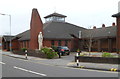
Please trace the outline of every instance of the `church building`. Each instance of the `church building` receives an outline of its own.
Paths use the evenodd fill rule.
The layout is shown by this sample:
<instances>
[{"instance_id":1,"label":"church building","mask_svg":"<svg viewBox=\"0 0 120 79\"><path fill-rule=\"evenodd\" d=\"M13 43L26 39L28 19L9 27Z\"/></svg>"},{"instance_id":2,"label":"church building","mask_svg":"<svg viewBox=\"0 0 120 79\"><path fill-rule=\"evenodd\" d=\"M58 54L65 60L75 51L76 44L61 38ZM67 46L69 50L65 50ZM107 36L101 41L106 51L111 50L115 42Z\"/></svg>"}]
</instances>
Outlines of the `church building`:
<instances>
[{"instance_id":1,"label":"church building","mask_svg":"<svg viewBox=\"0 0 120 79\"><path fill-rule=\"evenodd\" d=\"M22 48L25 48L34 50L39 48L38 39L38 35L41 31L42 32L43 38L43 47L45 46L49 47L56 46L67 46L69 47L71 51L75 51L78 49L86 51L88 51L90 47L91 49L91 51L101 51L116 52L117 49L120 49L119 47L120 44L118 44L120 39L119 38L119 34L120 34L118 30L120 30L118 21L116 26L115 23L111 23L111 26L107 26L107 28L104 23L101 28L96 28L96 26L93 27L93 29L87 29L83 27L79 26L66 22L66 20L65 20L67 16L57 13L56 12L51 14L44 17L45 21L45 23L43 23L39 14L37 10L38 9L33 9L32 12L30 26L30 30L28 30L13 37L12 40L12 50L18 50ZM117 21L118 20L120 20L119 17L116 16L118 15L113 15L115 16L113 17L117 17ZM3 45L4 49L5 48L4 46L6 45ZM117 42L116 40L117 38ZM4 39L3 40L4 42Z\"/></svg>"}]
</instances>

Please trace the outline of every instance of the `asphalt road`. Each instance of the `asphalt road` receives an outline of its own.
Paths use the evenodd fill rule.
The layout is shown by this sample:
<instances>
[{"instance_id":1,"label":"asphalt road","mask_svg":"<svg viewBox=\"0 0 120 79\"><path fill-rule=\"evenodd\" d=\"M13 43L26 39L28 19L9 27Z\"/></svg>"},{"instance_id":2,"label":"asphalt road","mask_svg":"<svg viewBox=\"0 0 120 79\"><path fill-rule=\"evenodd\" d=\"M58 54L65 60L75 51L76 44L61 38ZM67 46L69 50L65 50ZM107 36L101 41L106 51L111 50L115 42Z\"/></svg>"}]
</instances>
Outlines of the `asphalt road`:
<instances>
[{"instance_id":1,"label":"asphalt road","mask_svg":"<svg viewBox=\"0 0 120 79\"><path fill-rule=\"evenodd\" d=\"M48 65L41 63L37 63L29 61L31 60L26 60L14 58L8 56L4 56L3 54L2 58L2 62L1 60L0 64L2 64L2 76L5 77L118 77L118 73L114 72L100 71L93 70L81 69L70 68L66 67L61 67Z\"/></svg>"}]
</instances>

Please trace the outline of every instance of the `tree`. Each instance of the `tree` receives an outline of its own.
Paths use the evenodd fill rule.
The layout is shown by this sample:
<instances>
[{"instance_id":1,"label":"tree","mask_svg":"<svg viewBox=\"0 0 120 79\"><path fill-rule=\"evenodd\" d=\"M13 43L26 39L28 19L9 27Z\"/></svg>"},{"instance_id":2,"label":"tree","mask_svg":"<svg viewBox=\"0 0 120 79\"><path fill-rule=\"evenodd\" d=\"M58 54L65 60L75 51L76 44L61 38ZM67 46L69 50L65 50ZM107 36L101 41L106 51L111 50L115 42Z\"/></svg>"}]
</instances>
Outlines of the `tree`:
<instances>
[{"instance_id":1,"label":"tree","mask_svg":"<svg viewBox=\"0 0 120 79\"><path fill-rule=\"evenodd\" d=\"M97 44L96 43L96 40L98 40L94 38L96 31L95 33L96 29L90 29L91 27L90 28L86 30L86 34L87 32L86 37L84 40L85 41L85 45L88 49L89 55L90 57L90 53L92 49L93 45ZM95 26L94 25L94 27L95 27Z\"/></svg>"}]
</instances>

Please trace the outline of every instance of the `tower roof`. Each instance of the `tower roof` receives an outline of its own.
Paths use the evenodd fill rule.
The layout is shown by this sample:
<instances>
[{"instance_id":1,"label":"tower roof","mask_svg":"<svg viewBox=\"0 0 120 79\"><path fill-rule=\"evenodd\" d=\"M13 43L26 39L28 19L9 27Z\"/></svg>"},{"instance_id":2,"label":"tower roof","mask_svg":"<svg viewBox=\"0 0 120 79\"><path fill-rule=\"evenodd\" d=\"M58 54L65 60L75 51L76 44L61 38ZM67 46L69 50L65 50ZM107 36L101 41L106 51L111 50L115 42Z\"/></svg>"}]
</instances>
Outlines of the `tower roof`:
<instances>
[{"instance_id":1,"label":"tower roof","mask_svg":"<svg viewBox=\"0 0 120 79\"><path fill-rule=\"evenodd\" d=\"M120 11L119 13L112 15L112 17L120 17Z\"/></svg>"},{"instance_id":2,"label":"tower roof","mask_svg":"<svg viewBox=\"0 0 120 79\"><path fill-rule=\"evenodd\" d=\"M63 17L68 17L66 16L61 14L54 12L56 13L53 13L44 17L45 18L51 17L52 16Z\"/></svg>"}]
</instances>

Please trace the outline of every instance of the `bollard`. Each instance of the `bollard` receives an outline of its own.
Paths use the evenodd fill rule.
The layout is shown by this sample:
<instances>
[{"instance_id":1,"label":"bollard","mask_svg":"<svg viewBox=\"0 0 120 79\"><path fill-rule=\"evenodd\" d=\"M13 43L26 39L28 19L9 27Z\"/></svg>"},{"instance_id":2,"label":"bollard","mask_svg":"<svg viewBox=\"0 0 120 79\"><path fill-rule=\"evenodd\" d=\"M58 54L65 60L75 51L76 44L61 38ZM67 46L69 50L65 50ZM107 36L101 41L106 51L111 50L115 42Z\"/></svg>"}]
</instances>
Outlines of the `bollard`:
<instances>
[{"instance_id":1,"label":"bollard","mask_svg":"<svg viewBox=\"0 0 120 79\"><path fill-rule=\"evenodd\" d=\"M77 63L77 67L79 67L79 54L77 52L76 55L77 61L76 59Z\"/></svg>"},{"instance_id":2,"label":"bollard","mask_svg":"<svg viewBox=\"0 0 120 79\"><path fill-rule=\"evenodd\" d=\"M115 69L114 67L114 71L117 71L116 67Z\"/></svg>"},{"instance_id":3,"label":"bollard","mask_svg":"<svg viewBox=\"0 0 120 79\"><path fill-rule=\"evenodd\" d=\"M77 60L77 67L79 67L79 60Z\"/></svg>"},{"instance_id":4,"label":"bollard","mask_svg":"<svg viewBox=\"0 0 120 79\"><path fill-rule=\"evenodd\" d=\"M25 50L25 54L26 52L25 57L27 59L28 59L27 54L27 50Z\"/></svg>"},{"instance_id":5,"label":"bollard","mask_svg":"<svg viewBox=\"0 0 120 79\"><path fill-rule=\"evenodd\" d=\"M117 69L118 68L111 68L110 71L115 71L116 73Z\"/></svg>"}]
</instances>

